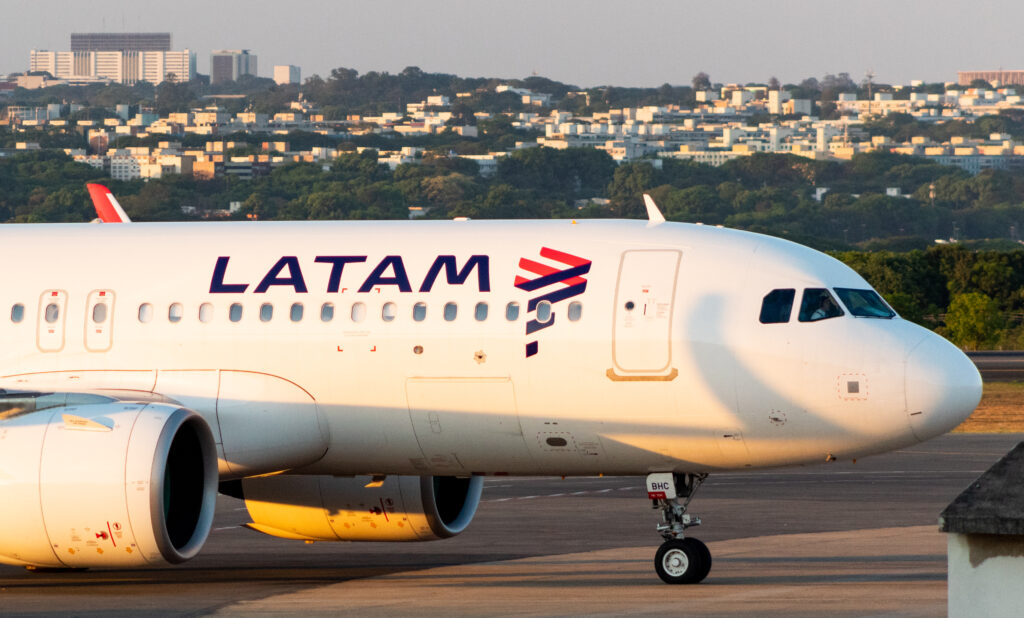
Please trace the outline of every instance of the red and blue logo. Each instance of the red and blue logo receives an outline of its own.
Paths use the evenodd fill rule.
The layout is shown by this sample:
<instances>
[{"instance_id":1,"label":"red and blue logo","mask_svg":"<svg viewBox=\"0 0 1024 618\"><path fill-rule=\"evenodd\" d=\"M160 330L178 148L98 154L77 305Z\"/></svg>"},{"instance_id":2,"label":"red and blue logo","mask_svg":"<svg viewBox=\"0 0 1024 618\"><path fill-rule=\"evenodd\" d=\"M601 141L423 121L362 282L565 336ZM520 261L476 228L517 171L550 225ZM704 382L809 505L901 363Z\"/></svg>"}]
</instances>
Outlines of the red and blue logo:
<instances>
[{"instance_id":1,"label":"red and blue logo","mask_svg":"<svg viewBox=\"0 0 1024 618\"><path fill-rule=\"evenodd\" d=\"M555 324L556 313L552 311L546 322L538 319L537 310L541 303L545 302L553 306L558 303L582 294L586 291L587 280L582 276L589 272L592 262L583 258L543 246L539 255L550 263L544 263L524 258L519 260L519 267L526 275L517 275L515 279L515 287L528 292L542 292L530 299L527 306L527 315L532 317L526 322L526 334L530 335ZM526 344L526 358L538 354L539 343L536 339Z\"/></svg>"}]
</instances>

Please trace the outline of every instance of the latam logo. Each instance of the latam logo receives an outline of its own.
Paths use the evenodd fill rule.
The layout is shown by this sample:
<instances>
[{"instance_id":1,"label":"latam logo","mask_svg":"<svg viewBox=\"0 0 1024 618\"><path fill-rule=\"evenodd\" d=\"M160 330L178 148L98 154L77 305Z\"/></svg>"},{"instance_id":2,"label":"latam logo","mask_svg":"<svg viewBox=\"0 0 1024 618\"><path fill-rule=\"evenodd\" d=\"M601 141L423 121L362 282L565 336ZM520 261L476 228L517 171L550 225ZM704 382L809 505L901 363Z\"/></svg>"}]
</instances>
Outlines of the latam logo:
<instances>
[{"instance_id":1,"label":"latam logo","mask_svg":"<svg viewBox=\"0 0 1024 618\"><path fill-rule=\"evenodd\" d=\"M355 289L360 293L367 293L385 286L395 286L400 293L413 293L413 284L401 255L389 255L380 260L367 277L357 272L354 276L351 270L367 262L368 255L339 255L335 256L315 256L312 264L329 266L329 270L320 266L320 274L329 272L325 282L321 279L321 287L328 293L337 293ZM477 288L481 292L490 292L489 255L471 255L460 269L455 255L438 255L427 271L418 288L419 292L430 292L443 271L448 285L464 285L475 269ZM274 287L290 287L295 293L308 294L307 280L298 256L282 256L269 269L252 291L257 294L264 294ZM222 256L217 258L213 271L209 290L211 294L244 294L250 287L250 282L232 280L227 273L231 256ZM307 270L311 268L307 262Z\"/></svg>"},{"instance_id":2,"label":"latam logo","mask_svg":"<svg viewBox=\"0 0 1024 618\"><path fill-rule=\"evenodd\" d=\"M533 314L533 318L526 322L526 335L531 335L554 324L556 316L554 312L544 321L539 320L536 312L540 303L545 302L553 305L584 293L588 281L582 276L589 272L592 262L583 258L549 248L543 247L540 252L541 257L557 264L557 266L523 258L519 262L519 268L529 274L525 276L517 275L515 279L515 287L528 292L543 292L528 301L527 314ZM526 343L526 358L538 354L539 343L536 339Z\"/></svg>"}]
</instances>

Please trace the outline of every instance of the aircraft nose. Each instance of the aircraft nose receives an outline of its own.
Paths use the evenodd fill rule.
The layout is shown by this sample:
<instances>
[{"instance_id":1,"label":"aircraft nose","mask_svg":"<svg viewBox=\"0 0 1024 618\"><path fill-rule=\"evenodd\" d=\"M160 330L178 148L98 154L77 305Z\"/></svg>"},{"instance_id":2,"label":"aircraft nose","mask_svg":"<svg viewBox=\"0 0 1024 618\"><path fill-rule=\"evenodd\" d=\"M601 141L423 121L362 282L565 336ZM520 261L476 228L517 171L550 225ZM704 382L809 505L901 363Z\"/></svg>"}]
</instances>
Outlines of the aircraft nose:
<instances>
[{"instance_id":1,"label":"aircraft nose","mask_svg":"<svg viewBox=\"0 0 1024 618\"><path fill-rule=\"evenodd\" d=\"M924 340L911 350L907 357L905 375L905 388L907 408L913 433L922 441L941 435L955 428L972 413L980 401L982 390L982 380L976 366L962 351L940 336L930 333Z\"/></svg>"}]
</instances>

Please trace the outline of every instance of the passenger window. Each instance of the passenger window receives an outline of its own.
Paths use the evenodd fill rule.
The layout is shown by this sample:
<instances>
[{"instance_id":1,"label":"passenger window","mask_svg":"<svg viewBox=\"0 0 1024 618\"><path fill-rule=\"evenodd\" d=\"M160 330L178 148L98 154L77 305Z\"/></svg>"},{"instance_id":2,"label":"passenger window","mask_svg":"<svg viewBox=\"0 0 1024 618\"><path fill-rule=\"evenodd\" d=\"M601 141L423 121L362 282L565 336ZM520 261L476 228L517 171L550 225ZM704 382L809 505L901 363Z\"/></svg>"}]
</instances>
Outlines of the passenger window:
<instances>
[{"instance_id":1,"label":"passenger window","mask_svg":"<svg viewBox=\"0 0 1024 618\"><path fill-rule=\"evenodd\" d=\"M382 307L382 311L381 316L383 321L390 322L394 320L397 314L397 308L395 302L386 302Z\"/></svg>"},{"instance_id":2,"label":"passenger window","mask_svg":"<svg viewBox=\"0 0 1024 618\"><path fill-rule=\"evenodd\" d=\"M51 303L46 306L44 314L44 318L47 323L54 323L58 320L59 316L59 307L56 303Z\"/></svg>"},{"instance_id":3,"label":"passenger window","mask_svg":"<svg viewBox=\"0 0 1024 618\"><path fill-rule=\"evenodd\" d=\"M819 288L809 288L804 290L801 306L798 318L800 322L810 322L842 316L843 312L827 289Z\"/></svg>"},{"instance_id":4,"label":"passenger window","mask_svg":"<svg viewBox=\"0 0 1024 618\"><path fill-rule=\"evenodd\" d=\"M425 320L427 311L427 304L420 302L414 305L413 310L413 320L419 322Z\"/></svg>"},{"instance_id":5,"label":"passenger window","mask_svg":"<svg viewBox=\"0 0 1024 618\"><path fill-rule=\"evenodd\" d=\"M776 289L768 293L763 299L759 321L764 324L781 323L787 323L790 319L793 304L795 297L795 289Z\"/></svg>"},{"instance_id":6,"label":"passenger window","mask_svg":"<svg viewBox=\"0 0 1024 618\"><path fill-rule=\"evenodd\" d=\"M550 322L552 318L552 307L550 301L541 301L537 306L536 313L537 311L537 321L543 324Z\"/></svg>"},{"instance_id":7,"label":"passenger window","mask_svg":"<svg viewBox=\"0 0 1024 618\"><path fill-rule=\"evenodd\" d=\"M331 303L324 303L321 308L321 312L320 316L322 322L329 322L333 320L334 316L334 305Z\"/></svg>"},{"instance_id":8,"label":"passenger window","mask_svg":"<svg viewBox=\"0 0 1024 618\"><path fill-rule=\"evenodd\" d=\"M568 309L567 316L570 321L577 321L581 318L582 314L582 303L577 301L570 303Z\"/></svg>"},{"instance_id":9,"label":"passenger window","mask_svg":"<svg viewBox=\"0 0 1024 618\"><path fill-rule=\"evenodd\" d=\"M92 319L93 323L98 324L102 324L106 321L107 317L107 305L104 303L98 303L93 307L92 314Z\"/></svg>"},{"instance_id":10,"label":"passenger window","mask_svg":"<svg viewBox=\"0 0 1024 618\"><path fill-rule=\"evenodd\" d=\"M274 309L272 304L268 303L261 304L259 317L262 322L268 322L272 320L273 316Z\"/></svg>"},{"instance_id":11,"label":"passenger window","mask_svg":"<svg viewBox=\"0 0 1024 618\"><path fill-rule=\"evenodd\" d=\"M168 318L171 323L176 323L180 322L183 316L183 308L182 304L178 303L174 303L169 306L168 314Z\"/></svg>"},{"instance_id":12,"label":"passenger window","mask_svg":"<svg viewBox=\"0 0 1024 618\"><path fill-rule=\"evenodd\" d=\"M290 318L292 322L299 322L303 319L304 311L304 306L300 303L295 303L291 306L290 313Z\"/></svg>"},{"instance_id":13,"label":"passenger window","mask_svg":"<svg viewBox=\"0 0 1024 618\"><path fill-rule=\"evenodd\" d=\"M213 318L214 309L212 304L208 303L204 303L200 305L198 317L200 322L205 323L209 323Z\"/></svg>"},{"instance_id":14,"label":"passenger window","mask_svg":"<svg viewBox=\"0 0 1024 618\"><path fill-rule=\"evenodd\" d=\"M488 314L488 304L485 302L479 302L475 307L474 316L477 321L486 321Z\"/></svg>"},{"instance_id":15,"label":"passenger window","mask_svg":"<svg viewBox=\"0 0 1024 618\"><path fill-rule=\"evenodd\" d=\"M443 312L445 322L446 321L455 321L457 314L457 304L453 302L450 302L445 304Z\"/></svg>"},{"instance_id":16,"label":"passenger window","mask_svg":"<svg viewBox=\"0 0 1024 618\"><path fill-rule=\"evenodd\" d=\"M520 307L518 302L509 302L506 307L506 319L509 321L514 321L518 320Z\"/></svg>"},{"instance_id":17,"label":"passenger window","mask_svg":"<svg viewBox=\"0 0 1024 618\"><path fill-rule=\"evenodd\" d=\"M351 310L351 318L353 322L360 322L364 320L366 313L366 307L364 303L358 302L352 305Z\"/></svg>"},{"instance_id":18,"label":"passenger window","mask_svg":"<svg viewBox=\"0 0 1024 618\"><path fill-rule=\"evenodd\" d=\"M24 305L20 304L14 304L11 310L11 320L15 323L19 323L23 321L24 317Z\"/></svg>"},{"instance_id":19,"label":"passenger window","mask_svg":"<svg viewBox=\"0 0 1024 618\"><path fill-rule=\"evenodd\" d=\"M139 306L138 314L138 318L139 322L143 323L147 323L151 321L153 316L153 306L149 303L144 303Z\"/></svg>"},{"instance_id":20,"label":"passenger window","mask_svg":"<svg viewBox=\"0 0 1024 618\"><path fill-rule=\"evenodd\" d=\"M243 305L238 303L233 303L229 308L229 321L238 323L242 318L243 314Z\"/></svg>"}]
</instances>

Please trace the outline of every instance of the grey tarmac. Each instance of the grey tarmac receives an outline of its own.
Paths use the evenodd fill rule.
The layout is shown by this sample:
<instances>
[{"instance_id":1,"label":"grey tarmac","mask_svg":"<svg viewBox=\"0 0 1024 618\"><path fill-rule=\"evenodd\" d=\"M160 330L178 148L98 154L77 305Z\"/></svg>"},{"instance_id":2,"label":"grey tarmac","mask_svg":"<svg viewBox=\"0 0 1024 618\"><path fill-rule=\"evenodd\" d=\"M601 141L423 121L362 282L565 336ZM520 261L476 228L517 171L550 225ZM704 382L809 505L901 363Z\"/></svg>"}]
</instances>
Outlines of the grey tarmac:
<instances>
[{"instance_id":1,"label":"grey tarmac","mask_svg":"<svg viewBox=\"0 0 1024 618\"><path fill-rule=\"evenodd\" d=\"M966 353L975 364L985 382L994 382L1019 381L1024 380L1024 352L1016 351L977 351Z\"/></svg>"},{"instance_id":2,"label":"grey tarmac","mask_svg":"<svg viewBox=\"0 0 1024 618\"><path fill-rule=\"evenodd\" d=\"M470 614L483 615L654 614L671 609L701 616L755 611L760 614L865 614L936 615L945 613L945 537L937 531L937 515L961 490L1023 438L1023 434L957 434L877 457L791 469L711 475L690 506L705 522L691 533L709 544L716 562L707 580L698 586L665 586L656 578L651 561L660 539L653 530L660 514L650 509L639 478L599 477L557 479L488 478L477 518L464 535L433 543L306 544L267 537L240 527L248 519L241 501L220 496L215 530L201 556L183 566L135 571L90 571L71 573L31 573L16 567L0 567L0 614L206 615L215 612L257 614Z\"/></svg>"}]
</instances>

